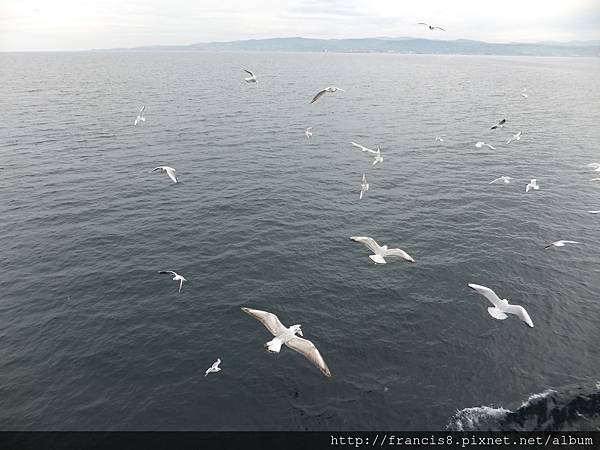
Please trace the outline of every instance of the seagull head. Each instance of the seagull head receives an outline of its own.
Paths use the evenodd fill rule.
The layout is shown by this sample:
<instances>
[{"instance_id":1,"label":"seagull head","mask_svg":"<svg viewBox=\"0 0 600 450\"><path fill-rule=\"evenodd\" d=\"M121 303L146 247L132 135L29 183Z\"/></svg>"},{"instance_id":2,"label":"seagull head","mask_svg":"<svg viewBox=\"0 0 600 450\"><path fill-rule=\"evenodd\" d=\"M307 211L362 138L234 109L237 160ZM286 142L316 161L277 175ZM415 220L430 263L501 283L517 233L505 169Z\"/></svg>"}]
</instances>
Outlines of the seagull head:
<instances>
[{"instance_id":1,"label":"seagull head","mask_svg":"<svg viewBox=\"0 0 600 450\"><path fill-rule=\"evenodd\" d=\"M301 329L301 325L299 324L295 324L290 327L290 330L295 334L299 334L297 335L303 336L302 330Z\"/></svg>"}]
</instances>

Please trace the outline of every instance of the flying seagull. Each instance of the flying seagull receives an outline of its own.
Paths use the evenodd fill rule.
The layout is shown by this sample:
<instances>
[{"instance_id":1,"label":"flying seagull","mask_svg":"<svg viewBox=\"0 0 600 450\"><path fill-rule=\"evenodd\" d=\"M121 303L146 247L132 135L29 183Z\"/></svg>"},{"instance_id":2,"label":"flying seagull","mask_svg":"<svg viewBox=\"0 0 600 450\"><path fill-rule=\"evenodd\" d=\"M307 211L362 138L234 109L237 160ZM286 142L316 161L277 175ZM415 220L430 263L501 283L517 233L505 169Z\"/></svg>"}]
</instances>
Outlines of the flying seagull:
<instances>
[{"instance_id":1,"label":"flying seagull","mask_svg":"<svg viewBox=\"0 0 600 450\"><path fill-rule=\"evenodd\" d=\"M512 180L512 178L508 176L502 176L500 177L495 179L488 184L494 184L497 182L502 182L506 184L510 183L510 180Z\"/></svg>"},{"instance_id":2,"label":"flying seagull","mask_svg":"<svg viewBox=\"0 0 600 450\"><path fill-rule=\"evenodd\" d=\"M576 244L580 243L578 241L564 240L560 240L553 242L545 246L544 248L547 249L553 246L556 247L562 247L566 245L567 244Z\"/></svg>"},{"instance_id":3,"label":"flying seagull","mask_svg":"<svg viewBox=\"0 0 600 450\"><path fill-rule=\"evenodd\" d=\"M386 260L383 258L390 257L399 257L407 261L414 263L415 261L411 256L404 251L398 248L392 249L388 249L387 245L381 246L371 237L353 236L350 240L361 243L368 247L374 254L368 257L377 264L386 264Z\"/></svg>"},{"instance_id":4,"label":"flying seagull","mask_svg":"<svg viewBox=\"0 0 600 450\"><path fill-rule=\"evenodd\" d=\"M145 122L146 119L145 118L143 114L145 109L145 105L143 105L139 111L137 116L134 122L134 126L136 126L141 122Z\"/></svg>"},{"instance_id":5,"label":"flying seagull","mask_svg":"<svg viewBox=\"0 0 600 450\"><path fill-rule=\"evenodd\" d=\"M444 136L446 135L439 135L441 136L436 136L435 139L436 142L444 142Z\"/></svg>"},{"instance_id":6,"label":"flying seagull","mask_svg":"<svg viewBox=\"0 0 600 450\"><path fill-rule=\"evenodd\" d=\"M213 372L217 372L221 371L221 368L219 366L220 362L221 364L221 360L220 358L216 358L218 359L207 369L205 373L205 378L209 373Z\"/></svg>"},{"instance_id":7,"label":"flying seagull","mask_svg":"<svg viewBox=\"0 0 600 450\"><path fill-rule=\"evenodd\" d=\"M495 125L490 128L493 130L499 128L503 128L505 123L506 123L506 119L503 119Z\"/></svg>"},{"instance_id":8,"label":"flying seagull","mask_svg":"<svg viewBox=\"0 0 600 450\"><path fill-rule=\"evenodd\" d=\"M591 179L589 180L591 181L600 181L600 178L593 178Z\"/></svg>"},{"instance_id":9,"label":"flying seagull","mask_svg":"<svg viewBox=\"0 0 600 450\"><path fill-rule=\"evenodd\" d=\"M527 95L526 90L528 89L524 88L522 90L521 96L524 98L528 98L528 93Z\"/></svg>"},{"instance_id":10,"label":"flying seagull","mask_svg":"<svg viewBox=\"0 0 600 450\"><path fill-rule=\"evenodd\" d=\"M597 172L600 172L600 163L591 163L586 166L592 168Z\"/></svg>"},{"instance_id":11,"label":"flying seagull","mask_svg":"<svg viewBox=\"0 0 600 450\"><path fill-rule=\"evenodd\" d=\"M521 138L522 131L519 131L510 138L507 142L507 144L509 144L514 141L519 141Z\"/></svg>"},{"instance_id":12,"label":"flying seagull","mask_svg":"<svg viewBox=\"0 0 600 450\"><path fill-rule=\"evenodd\" d=\"M331 378L331 373L327 365L318 350L312 342L301 337L296 336L296 334L303 336L301 325L297 324L287 328L283 325L275 314L264 311L242 307L242 310L259 321L273 334L274 338L264 345L268 352L279 353L282 345L284 344L288 347L302 354L326 376Z\"/></svg>"},{"instance_id":13,"label":"flying seagull","mask_svg":"<svg viewBox=\"0 0 600 450\"><path fill-rule=\"evenodd\" d=\"M338 91L344 92L346 91L342 89L334 86L330 87L328 87L324 89L317 93L311 101L311 104L318 100L318 99L326 93L332 93Z\"/></svg>"},{"instance_id":14,"label":"flying seagull","mask_svg":"<svg viewBox=\"0 0 600 450\"><path fill-rule=\"evenodd\" d=\"M375 158L372 164L375 165L380 162L383 162L383 157L381 154L379 146L375 154Z\"/></svg>"},{"instance_id":15,"label":"flying seagull","mask_svg":"<svg viewBox=\"0 0 600 450\"><path fill-rule=\"evenodd\" d=\"M167 166L160 166L153 169L152 172L159 170L160 170L161 173L166 173L173 182L176 183L178 182L175 174L176 170L174 168Z\"/></svg>"},{"instance_id":16,"label":"flying seagull","mask_svg":"<svg viewBox=\"0 0 600 450\"><path fill-rule=\"evenodd\" d=\"M530 191L531 189L535 190L539 190L540 187L539 186L536 179L531 179L530 184L529 182L526 186L526 193Z\"/></svg>"},{"instance_id":17,"label":"flying seagull","mask_svg":"<svg viewBox=\"0 0 600 450\"><path fill-rule=\"evenodd\" d=\"M175 281L179 281L179 292L181 292L183 282L187 280L182 276L173 271L160 271L157 273L162 274L174 275L173 280Z\"/></svg>"},{"instance_id":18,"label":"flying seagull","mask_svg":"<svg viewBox=\"0 0 600 450\"><path fill-rule=\"evenodd\" d=\"M313 127L309 127L305 130L305 134L308 140L309 138L310 140L310 138L313 134L311 130L312 130Z\"/></svg>"},{"instance_id":19,"label":"flying seagull","mask_svg":"<svg viewBox=\"0 0 600 450\"><path fill-rule=\"evenodd\" d=\"M362 182L361 185L361 189L359 197L359 199L362 199L365 192L367 192L369 189L369 185L366 178L366 176L363 172Z\"/></svg>"},{"instance_id":20,"label":"flying seagull","mask_svg":"<svg viewBox=\"0 0 600 450\"><path fill-rule=\"evenodd\" d=\"M588 211L588 213L595 214L600 214L600 210L592 210Z\"/></svg>"},{"instance_id":21,"label":"flying seagull","mask_svg":"<svg viewBox=\"0 0 600 450\"><path fill-rule=\"evenodd\" d=\"M483 146L487 146L489 148L493 150L496 150L496 148L489 144L484 142L485 141L479 141L474 145L478 148L482 148Z\"/></svg>"},{"instance_id":22,"label":"flying seagull","mask_svg":"<svg viewBox=\"0 0 600 450\"><path fill-rule=\"evenodd\" d=\"M488 307L488 312L494 319L503 320L507 318L507 314L513 314L520 318L524 322L531 327L534 327L533 323L527 312L522 306L509 304L507 299L500 299L492 289L476 284L468 284L468 286L488 299L494 306L492 307Z\"/></svg>"},{"instance_id":23,"label":"flying seagull","mask_svg":"<svg viewBox=\"0 0 600 450\"><path fill-rule=\"evenodd\" d=\"M428 27L429 29L433 31L433 30L438 29L443 31L447 31L446 30L438 26L433 26L423 22L420 22L419 25L424 25Z\"/></svg>"},{"instance_id":24,"label":"flying seagull","mask_svg":"<svg viewBox=\"0 0 600 450\"><path fill-rule=\"evenodd\" d=\"M243 79L248 83L257 82L257 79L254 73L251 71L244 69L242 70L251 76L248 77Z\"/></svg>"}]
</instances>

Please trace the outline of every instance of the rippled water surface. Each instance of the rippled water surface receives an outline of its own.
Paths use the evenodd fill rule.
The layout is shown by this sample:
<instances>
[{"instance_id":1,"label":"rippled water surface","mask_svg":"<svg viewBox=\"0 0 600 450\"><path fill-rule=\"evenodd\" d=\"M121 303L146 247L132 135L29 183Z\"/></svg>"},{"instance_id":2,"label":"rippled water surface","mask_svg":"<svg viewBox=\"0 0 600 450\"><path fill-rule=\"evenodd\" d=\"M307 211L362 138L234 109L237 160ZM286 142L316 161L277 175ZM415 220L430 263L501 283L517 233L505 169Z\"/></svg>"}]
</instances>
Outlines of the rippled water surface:
<instances>
[{"instance_id":1,"label":"rippled water surface","mask_svg":"<svg viewBox=\"0 0 600 450\"><path fill-rule=\"evenodd\" d=\"M600 354L600 216L586 213L600 208L600 184L586 164L600 161L600 59L572 59L322 54L210 54L164 53L0 54L0 263L0 422L2 429L276 429L442 429L456 410L483 405L514 407L533 394L556 386L597 380ZM290 348L275 356L262 350L270 333L239 309L242 305L272 311L287 325L302 323L305 337L314 341L334 374L329 380ZM530 329L514 317L499 322L488 315L486 300L467 289L468 282L486 285L528 309L536 328ZM418 262L373 265L366 248L349 240L352 235L366 235L409 252ZM350 146L350 140L382 149L385 162L373 167L368 156ZM175 167L181 183L175 184L150 169L162 164ZM178 295L176 283L156 271L177 270L189 280ZM313 94L329 84L347 89L309 104ZM581 245L544 250L545 243L559 239L576 239ZM363 171L372 187L362 201L357 200ZM204 371L219 356L223 371L204 378ZM244 84L242 67L256 71L258 84ZM146 104L146 124L132 126L140 105ZM516 178L509 186L487 184L502 174ZM528 179L537 177L541 190L524 194ZM505 116L508 127L493 132L488 128ZM522 129L522 140L506 145L507 138ZM478 139L491 143L497 150L475 148ZM303 135L307 126L314 126L311 141ZM445 133L443 144L433 139ZM530 98L519 95L525 86Z\"/></svg>"}]
</instances>

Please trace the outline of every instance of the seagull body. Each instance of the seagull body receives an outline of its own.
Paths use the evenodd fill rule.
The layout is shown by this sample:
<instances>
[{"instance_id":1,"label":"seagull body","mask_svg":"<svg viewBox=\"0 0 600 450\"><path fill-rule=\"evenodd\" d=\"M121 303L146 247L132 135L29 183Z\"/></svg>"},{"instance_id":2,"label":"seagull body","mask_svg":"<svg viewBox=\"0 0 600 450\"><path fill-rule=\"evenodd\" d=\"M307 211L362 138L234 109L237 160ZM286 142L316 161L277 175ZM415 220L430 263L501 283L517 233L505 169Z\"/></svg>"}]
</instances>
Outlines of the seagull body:
<instances>
[{"instance_id":1,"label":"seagull body","mask_svg":"<svg viewBox=\"0 0 600 450\"><path fill-rule=\"evenodd\" d=\"M474 145L478 148L482 148L483 146L487 146L489 148L493 150L496 150L496 148L489 144L484 142L485 141L479 141Z\"/></svg>"},{"instance_id":2,"label":"seagull body","mask_svg":"<svg viewBox=\"0 0 600 450\"><path fill-rule=\"evenodd\" d=\"M379 146L375 154L375 158L372 164L375 165L378 163L383 162L383 157L381 154Z\"/></svg>"},{"instance_id":3,"label":"seagull body","mask_svg":"<svg viewBox=\"0 0 600 450\"><path fill-rule=\"evenodd\" d=\"M173 182L176 183L178 182L175 174L176 170L174 168L167 166L160 166L153 169L152 172L159 170L160 170L161 173L166 173Z\"/></svg>"},{"instance_id":4,"label":"seagull body","mask_svg":"<svg viewBox=\"0 0 600 450\"><path fill-rule=\"evenodd\" d=\"M365 192L367 192L369 189L369 185L366 178L366 176L363 172L362 182L361 185L361 189L359 199L362 199Z\"/></svg>"},{"instance_id":5,"label":"seagull body","mask_svg":"<svg viewBox=\"0 0 600 450\"><path fill-rule=\"evenodd\" d=\"M441 136L436 136L435 139L436 142L444 142L444 136L446 135L439 135Z\"/></svg>"},{"instance_id":6,"label":"seagull body","mask_svg":"<svg viewBox=\"0 0 600 450\"><path fill-rule=\"evenodd\" d=\"M318 99L326 93L333 93L337 91L345 92L346 91L342 89L334 86L332 86L324 89L317 93L310 102L311 104L318 100Z\"/></svg>"},{"instance_id":7,"label":"seagull body","mask_svg":"<svg viewBox=\"0 0 600 450\"><path fill-rule=\"evenodd\" d=\"M592 168L597 172L600 172L600 163L591 163L586 166Z\"/></svg>"},{"instance_id":8,"label":"seagull body","mask_svg":"<svg viewBox=\"0 0 600 450\"><path fill-rule=\"evenodd\" d=\"M220 358L216 358L218 359L207 369L205 373L205 378L209 373L214 372L216 372L214 373L221 371L221 369L219 366L220 362L221 364L221 360Z\"/></svg>"},{"instance_id":9,"label":"seagull body","mask_svg":"<svg viewBox=\"0 0 600 450\"><path fill-rule=\"evenodd\" d=\"M282 324L276 315L265 311L242 307L242 310L259 321L273 334L274 338L265 344L266 351L273 353L279 353L282 345L284 345L302 354L326 376L331 378L331 373L327 365L318 350L312 342L296 335L303 336L300 324L294 325L287 328Z\"/></svg>"},{"instance_id":10,"label":"seagull body","mask_svg":"<svg viewBox=\"0 0 600 450\"><path fill-rule=\"evenodd\" d=\"M251 76L248 77L243 79L247 82L250 83L257 82L257 79L254 73L251 71L244 69L242 70Z\"/></svg>"},{"instance_id":11,"label":"seagull body","mask_svg":"<svg viewBox=\"0 0 600 450\"><path fill-rule=\"evenodd\" d=\"M512 180L512 178L508 176L502 176L500 177L495 179L488 184L494 184L497 182L502 182L506 184L510 183L510 180Z\"/></svg>"},{"instance_id":12,"label":"seagull body","mask_svg":"<svg viewBox=\"0 0 600 450\"><path fill-rule=\"evenodd\" d=\"M179 281L179 292L181 292L183 282L187 280L182 276L173 271L159 271L159 274L164 274L173 275L173 281Z\"/></svg>"},{"instance_id":13,"label":"seagull body","mask_svg":"<svg viewBox=\"0 0 600 450\"><path fill-rule=\"evenodd\" d=\"M446 31L446 30L438 26L433 26L426 23L420 22L419 25L424 25L426 26L432 31L436 29L443 30L441 31Z\"/></svg>"},{"instance_id":14,"label":"seagull body","mask_svg":"<svg viewBox=\"0 0 600 450\"><path fill-rule=\"evenodd\" d=\"M371 237L353 236L350 240L361 243L371 250L374 254L368 257L377 264L386 264L385 257L399 257L414 264L415 260L407 253L399 248L392 249L388 249L387 245L381 246Z\"/></svg>"},{"instance_id":15,"label":"seagull body","mask_svg":"<svg viewBox=\"0 0 600 450\"><path fill-rule=\"evenodd\" d=\"M493 130L499 128L503 128L505 123L506 123L506 119L503 119L495 125L490 128Z\"/></svg>"},{"instance_id":16,"label":"seagull body","mask_svg":"<svg viewBox=\"0 0 600 450\"><path fill-rule=\"evenodd\" d=\"M545 249L547 249L553 246L556 247L562 247L566 245L567 244L576 244L580 243L578 241L564 240L557 240L559 241L552 242L552 243L545 246Z\"/></svg>"},{"instance_id":17,"label":"seagull body","mask_svg":"<svg viewBox=\"0 0 600 450\"><path fill-rule=\"evenodd\" d=\"M522 131L519 131L510 138L507 142L507 144L509 144L514 141L519 141L521 138Z\"/></svg>"},{"instance_id":18,"label":"seagull body","mask_svg":"<svg viewBox=\"0 0 600 450\"><path fill-rule=\"evenodd\" d=\"M591 179L589 180L591 181L600 181L600 178L593 178Z\"/></svg>"},{"instance_id":19,"label":"seagull body","mask_svg":"<svg viewBox=\"0 0 600 450\"><path fill-rule=\"evenodd\" d=\"M309 127L305 130L305 134L308 140L309 138L310 140L310 138L313 134L311 130L312 130L313 127Z\"/></svg>"},{"instance_id":20,"label":"seagull body","mask_svg":"<svg viewBox=\"0 0 600 450\"><path fill-rule=\"evenodd\" d=\"M530 184L529 182L526 186L526 193L533 189L534 190L539 190L540 187L539 186L536 179L531 179Z\"/></svg>"},{"instance_id":21,"label":"seagull body","mask_svg":"<svg viewBox=\"0 0 600 450\"><path fill-rule=\"evenodd\" d=\"M526 92L527 89L525 88L523 88L521 95L524 98L528 98L528 94Z\"/></svg>"},{"instance_id":22,"label":"seagull body","mask_svg":"<svg viewBox=\"0 0 600 450\"><path fill-rule=\"evenodd\" d=\"M488 299L494 306L488 308L488 312L494 319L503 320L507 318L507 314L513 314L515 315L524 322L531 327L534 327L532 320L526 310L522 306L509 304L507 299L500 299L492 289L476 284L468 284L469 287Z\"/></svg>"},{"instance_id":23,"label":"seagull body","mask_svg":"<svg viewBox=\"0 0 600 450\"><path fill-rule=\"evenodd\" d=\"M592 210L588 211L588 213L593 214L600 214L600 210Z\"/></svg>"},{"instance_id":24,"label":"seagull body","mask_svg":"<svg viewBox=\"0 0 600 450\"><path fill-rule=\"evenodd\" d=\"M138 114L134 122L134 126L136 126L141 122L145 122L146 119L145 118L143 114L145 109L145 105L143 105L138 113Z\"/></svg>"}]
</instances>

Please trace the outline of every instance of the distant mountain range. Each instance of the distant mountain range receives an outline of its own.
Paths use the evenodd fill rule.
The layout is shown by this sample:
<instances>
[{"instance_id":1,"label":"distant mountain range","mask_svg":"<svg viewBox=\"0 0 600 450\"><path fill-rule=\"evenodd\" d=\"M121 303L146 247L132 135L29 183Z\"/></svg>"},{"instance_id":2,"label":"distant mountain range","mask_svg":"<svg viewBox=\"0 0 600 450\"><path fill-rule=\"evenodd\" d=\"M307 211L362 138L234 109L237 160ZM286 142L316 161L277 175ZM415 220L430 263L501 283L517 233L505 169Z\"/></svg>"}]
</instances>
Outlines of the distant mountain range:
<instances>
[{"instance_id":1,"label":"distant mountain range","mask_svg":"<svg viewBox=\"0 0 600 450\"><path fill-rule=\"evenodd\" d=\"M543 42L535 43L489 43L481 41L460 39L456 40L439 40L402 37L393 38L389 37L349 39L314 39L298 37L257 39L223 42L214 42L185 45L159 46L150 46L131 48L108 49L103 51L187 51L210 52L233 52L237 51L252 52L256 51L279 52L328 52L351 53L391 53L414 54L429 54L494 55L553 56L579 56L596 57L600 56L600 41Z\"/></svg>"}]
</instances>

